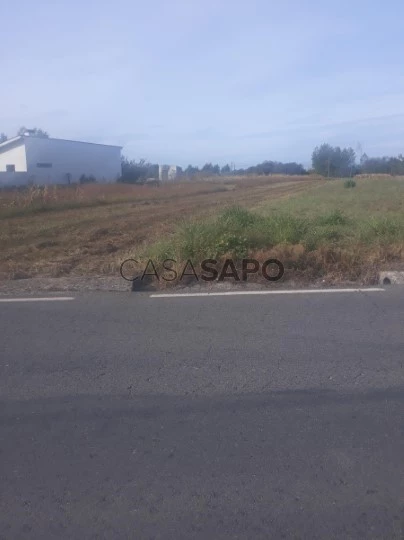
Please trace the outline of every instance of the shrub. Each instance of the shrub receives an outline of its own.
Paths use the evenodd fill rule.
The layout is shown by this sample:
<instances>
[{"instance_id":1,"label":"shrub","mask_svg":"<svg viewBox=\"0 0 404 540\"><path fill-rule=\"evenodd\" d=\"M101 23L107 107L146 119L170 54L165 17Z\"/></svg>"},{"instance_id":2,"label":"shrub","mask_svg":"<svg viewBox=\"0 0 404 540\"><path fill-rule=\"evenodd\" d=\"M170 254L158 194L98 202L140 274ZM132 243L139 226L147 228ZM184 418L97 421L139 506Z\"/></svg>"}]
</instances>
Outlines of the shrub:
<instances>
[{"instance_id":1,"label":"shrub","mask_svg":"<svg viewBox=\"0 0 404 540\"><path fill-rule=\"evenodd\" d=\"M308 220L285 213L275 213L264 219L264 225L266 230L267 244L274 245L285 243L296 244L300 242L307 232L309 225Z\"/></svg>"},{"instance_id":2,"label":"shrub","mask_svg":"<svg viewBox=\"0 0 404 540\"><path fill-rule=\"evenodd\" d=\"M373 243L376 241L390 243L388 242L400 241L404 236L404 228L402 223L396 219L390 217L378 218L372 217L361 225L360 237L362 241Z\"/></svg>"},{"instance_id":3,"label":"shrub","mask_svg":"<svg viewBox=\"0 0 404 540\"><path fill-rule=\"evenodd\" d=\"M79 183L82 184L95 183L96 181L96 179L93 175L87 176L83 174L82 174L79 179Z\"/></svg>"},{"instance_id":4,"label":"shrub","mask_svg":"<svg viewBox=\"0 0 404 540\"><path fill-rule=\"evenodd\" d=\"M356 182L352 179L349 179L344 182L344 187L347 188L354 188L356 186Z\"/></svg>"},{"instance_id":5,"label":"shrub","mask_svg":"<svg viewBox=\"0 0 404 540\"><path fill-rule=\"evenodd\" d=\"M225 210L220 216L218 220L220 226L225 228L234 230L237 229L242 229L249 226L253 225L259 219L257 215L250 211L239 206L233 206Z\"/></svg>"},{"instance_id":6,"label":"shrub","mask_svg":"<svg viewBox=\"0 0 404 540\"><path fill-rule=\"evenodd\" d=\"M329 225L333 226L334 225L345 225L349 222L348 221L347 217L338 209L337 209L328 214L323 215L318 217L315 221L320 225L328 226Z\"/></svg>"}]
</instances>

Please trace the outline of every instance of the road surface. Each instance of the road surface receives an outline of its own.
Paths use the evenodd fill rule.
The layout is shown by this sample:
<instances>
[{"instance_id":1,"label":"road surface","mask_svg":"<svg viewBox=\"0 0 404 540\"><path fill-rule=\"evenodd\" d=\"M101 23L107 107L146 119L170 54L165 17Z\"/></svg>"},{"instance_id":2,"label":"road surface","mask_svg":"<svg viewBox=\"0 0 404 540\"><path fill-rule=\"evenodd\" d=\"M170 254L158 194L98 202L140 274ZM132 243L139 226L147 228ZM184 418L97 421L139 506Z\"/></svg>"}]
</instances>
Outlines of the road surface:
<instances>
[{"instance_id":1,"label":"road surface","mask_svg":"<svg viewBox=\"0 0 404 540\"><path fill-rule=\"evenodd\" d=\"M358 538L403 539L404 530L404 288L393 287L385 291L346 293L167 298L150 298L148 294L93 293L62 301L0 302L1 343L0 378L0 539L40 538L239 539L284 538L303 539Z\"/></svg>"}]
</instances>

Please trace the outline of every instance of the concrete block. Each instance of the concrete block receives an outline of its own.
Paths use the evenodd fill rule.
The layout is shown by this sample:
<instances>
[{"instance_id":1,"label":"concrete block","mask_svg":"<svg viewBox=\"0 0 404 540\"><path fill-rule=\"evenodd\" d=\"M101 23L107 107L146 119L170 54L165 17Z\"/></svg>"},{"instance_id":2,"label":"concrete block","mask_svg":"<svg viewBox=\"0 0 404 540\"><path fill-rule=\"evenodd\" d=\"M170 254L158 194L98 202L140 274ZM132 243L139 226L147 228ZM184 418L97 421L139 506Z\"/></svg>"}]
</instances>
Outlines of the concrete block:
<instances>
[{"instance_id":1,"label":"concrete block","mask_svg":"<svg viewBox=\"0 0 404 540\"><path fill-rule=\"evenodd\" d=\"M381 285L400 284L404 284L404 271L385 271L379 273L379 284Z\"/></svg>"}]
</instances>

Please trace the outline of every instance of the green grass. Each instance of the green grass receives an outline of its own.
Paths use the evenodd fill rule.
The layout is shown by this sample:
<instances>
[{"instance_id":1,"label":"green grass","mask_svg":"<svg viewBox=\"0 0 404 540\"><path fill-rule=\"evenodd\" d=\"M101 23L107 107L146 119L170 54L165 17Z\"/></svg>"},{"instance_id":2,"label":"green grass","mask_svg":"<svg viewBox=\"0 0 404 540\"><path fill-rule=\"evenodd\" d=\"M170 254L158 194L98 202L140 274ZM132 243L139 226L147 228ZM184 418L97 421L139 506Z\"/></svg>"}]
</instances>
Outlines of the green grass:
<instances>
[{"instance_id":1,"label":"green grass","mask_svg":"<svg viewBox=\"0 0 404 540\"><path fill-rule=\"evenodd\" d=\"M227 210L216 218L208 221L191 221L183 223L173 235L147 248L157 260L172 257L181 260L189 259L216 258L227 254L240 258L247 256L252 251L269 249L279 245L293 245L300 244L310 251L326 246L347 247L356 243L368 245L383 244L404 240L404 220L393 217L354 219L348 217L338 210L311 217L297 217L278 210L269 215L264 216L236 206Z\"/></svg>"},{"instance_id":2,"label":"green grass","mask_svg":"<svg viewBox=\"0 0 404 540\"><path fill-rule=\"evenodd\" d=\"M337 267L352 278L363 275L370 260L374 266L378 258L385 260L401 260L404 252L404 179L364 179L358 181L355 190L344 189L344 180L335 180L300 195L293 196L281 201L264 201L252 210L237 206L228 208L215 218L183 222L173 235L145 248L144 254L158 261L169 257L181 261L188 259L199 261L205 258L219 259L229 255L238 259L260 252L277 251L294 269L312 264L313 275L326 275L329 269ZM300 246L300 256L291 256L289 247Z\"/></svg>"},{"instance_id":3,"label":"green grass","mask_svg":"<svg viewBox=\"0 0 404 540\"><path fill-rule=\"evenodd\" d=\"M344 179L330 180L325 184L307 192L282 201L264 201L256 208L265 213L275 210L279 210L296 215L312 217L338 210L346 216L356 219L364 219L374 216L382 216L387 215L391 217L397 216L402 218L404 213L404 178L376 179L356 179L356 189L344 189Z\"/></svg>"},{"instance_id":4,"label":"green grass","mask_svg":"<svg viewBox=\"0 0 404 540\"><path fill-rule=\"evenodd\" d=\"M212 258L217 258L228 254L240 258L245 257L251 250L264 249L282 243L298 243L304 239L308 226L308 221L286 215L263 216L243 208L236 206L227 209L216 218L205 221L188 221L179 226L176 232L169 238L147 247L147 253L151 253L158 261L171 256L177 260Z\"/></svg>"}]
</instances>

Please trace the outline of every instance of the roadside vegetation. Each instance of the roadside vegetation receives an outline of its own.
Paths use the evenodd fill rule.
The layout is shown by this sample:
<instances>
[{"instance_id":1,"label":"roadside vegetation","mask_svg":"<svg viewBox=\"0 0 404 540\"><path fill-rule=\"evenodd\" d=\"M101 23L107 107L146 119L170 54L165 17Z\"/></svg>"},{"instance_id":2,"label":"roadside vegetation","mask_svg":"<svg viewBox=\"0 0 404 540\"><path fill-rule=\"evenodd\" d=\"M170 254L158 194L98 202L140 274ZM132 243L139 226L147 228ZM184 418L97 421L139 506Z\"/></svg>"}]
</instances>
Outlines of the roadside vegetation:
<instances>
[{"instance_id":1,"label":"roadside vegetation","mask_svg":"<svg viewBox=\"0 0 404 540\"><path fill-rule=\"evenodd\" d=\"M92 184L77 186L21 190L5 190L0 193L0 279L13 279L35 277L89 276L118 276L121 261L134 256L140 260L162 261L167 258L175 258L180 269L189 258L196 264L206 258L224 259L228 257L239 260L249 256L263 261L271 257L279 259L286 267L285 279L306 282L324 281L328 283L354 282L375 283L378 271L388 268L404 268L404 177L373 176L366 178L356 177L353 189L345 189L346 179L326 179L316 176L272 176L223 177L156 187L122 184L106 185Z\"/></svg>"},{"instance_id":2,"label":"roadside vegetation","mask_svg":"<svg viewBox=\"0 0 404 540\"><path fill-rule=\"evenodd\" d=\"M378 271L386 265L392 267L404 265L404 178L379 179L374 178L358 180L355 190L344 189L345 180L333 180L305 193L291 196L281 200L264 200L250 209L239 206L229 207L216 216L206 220L195 219L183 222L172 235L144 248L139 256L160 261L169 258L176 259L179 270L189 258L198 265L203 259L210 258L221 260L230 257L237 260L248 257L260 259L275 257L285 265L288 279L311 281L320 279L331 282L354 281L358 280L368 284L376 281Z\"/></svg>"},{"instance_id":3,"label":"roadside vegetation","mask_svg":"<svg viewBox=\"0 0 404 540\"><path fill-rule=\"evenodd\" d=\"M325 180L307 175L302 177L275 176L210 178L205 180L170 184L159 187L121 184L90 184L79 186L63 186L0 191L0 279L13 279L34 277L93 276L106 275L119 276L120 261L129 252L138 250L174 233L179 222L191 218L208 219L230 205L241 205L252 207L262 200L270 198L274 200L321 185Z\"/></svg>"}]
</instances>

